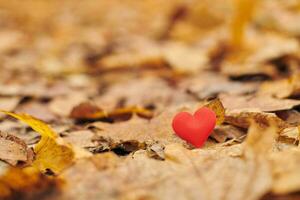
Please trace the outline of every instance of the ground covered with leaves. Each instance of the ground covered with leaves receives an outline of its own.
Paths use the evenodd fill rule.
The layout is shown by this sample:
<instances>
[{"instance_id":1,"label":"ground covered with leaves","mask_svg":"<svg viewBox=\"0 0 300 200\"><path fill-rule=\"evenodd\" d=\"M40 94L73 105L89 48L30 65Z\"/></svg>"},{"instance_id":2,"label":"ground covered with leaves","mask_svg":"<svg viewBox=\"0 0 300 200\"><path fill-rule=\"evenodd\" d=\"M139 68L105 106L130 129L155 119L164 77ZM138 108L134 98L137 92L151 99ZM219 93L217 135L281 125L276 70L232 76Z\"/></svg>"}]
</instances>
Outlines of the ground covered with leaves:
<instances>
[{"instance_id":1,"label":"ground covered with leaves","mask_svg":"<svg viewBox=\"0 0 300 200\"><path fill-rule=\"evenodd\" d=\"M211 200L300 200L300 150L299 146L300 104L300 2L296 0L176 0L168 1L160 0L62 1L57 0L49 1L30 0L24 1L0 1L0 188L0 199L73 199L168 200L196 199ZM217 113L218 124L202 148L195 148L175 135L171 125L174 115L181 111L193 112L203 106L208 106Z\"/></svg>"}]
</instances>

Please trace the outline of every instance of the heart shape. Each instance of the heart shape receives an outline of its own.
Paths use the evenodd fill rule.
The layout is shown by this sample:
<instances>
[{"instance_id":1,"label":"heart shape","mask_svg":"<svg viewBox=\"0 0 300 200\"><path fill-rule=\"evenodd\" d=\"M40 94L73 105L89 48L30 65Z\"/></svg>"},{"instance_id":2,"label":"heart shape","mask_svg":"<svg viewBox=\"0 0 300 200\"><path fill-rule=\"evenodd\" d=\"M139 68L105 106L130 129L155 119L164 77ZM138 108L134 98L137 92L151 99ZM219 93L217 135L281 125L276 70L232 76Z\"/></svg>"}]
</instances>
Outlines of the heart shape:
<instances>
[{"instance_id":1,"label":"heart shape","mask_svg":"<svg viewBox=\"0 0 300 200\"><path fill-rule=\"evenodd\" d=\"M210 109L206 107L203 107L199 109L192 115L187 112L181 112L176 115L173 120L172 125L173 129L177 135L181 138L185 140L194 146L198 148L202 146L205 142L213 130L216 124L216 114Z\"/></svg>"}]
</instances>

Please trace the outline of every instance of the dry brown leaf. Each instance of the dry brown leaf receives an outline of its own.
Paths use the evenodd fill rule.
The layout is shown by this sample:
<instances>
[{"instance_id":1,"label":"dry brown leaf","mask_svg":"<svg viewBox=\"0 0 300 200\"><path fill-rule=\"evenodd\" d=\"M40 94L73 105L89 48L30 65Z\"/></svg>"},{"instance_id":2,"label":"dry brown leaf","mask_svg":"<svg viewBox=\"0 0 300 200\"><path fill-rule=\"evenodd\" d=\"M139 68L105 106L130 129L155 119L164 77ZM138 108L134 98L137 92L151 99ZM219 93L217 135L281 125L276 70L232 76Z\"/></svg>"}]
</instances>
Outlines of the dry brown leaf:
<instances>
[{"instance_id":1,"label":"dry brown leaf","mask_svg":"<svg viewBox=\"0 0 300 200\"><path fill-rule=\"evenodd\" d=\"M92 120L104 118L116 120L125 118L125 119L129 118L134 114L147 118L152 118L153 114L150 110L138 107L132 106L134 107L129 107L119 108L115 109L110 112L107 112L103 110L96 105L90 102L83 102L73 108L70 114L70 117L74 119L81 120Z\"/></svg>"},{"instance_id":2,"label":"dry brown leaf","mask_svg":"<svg viewBox=\"0 0 300 200\"><path fill-rule=\"evenodd\" d=\"M91 160L98 170L104 170L113 168L117 166L121 160L122 159L115 154L111 152L105 152L105 153L94 155L96 156L91 157Z\"/></svg>"},{"instance_id":3,"label":"dry brown leaf","mask_svg":"<svg viewBox=\"0 0 300 200\"><path fill-rule=\"evenodd\" d=\"M247 149L248 147L252 151L258 156L267 156L268 153L272 152L273 148L275 148L276 140L278 138L278 134L279 128L276 119L272 118L268 118L264 120L266 124L263 127L261 123L260 123L256 121L252 120L250 126L248 130L247 137L245 143Z\"/></svg>"},{"instance_id":4,"label":"dry brown leaf","mask_svg":"<svg viewBox=\"0 0 300 200\"><path fill-rule=\"evenodd\" d=\"M271 155L271 163L273 167L273 172L274 180L272 188L272 191L277 194L286 194L294 192L298 192L300 188L300 177L299 166L300 162L299 157L300 153L299 148L290 148L292 149L287 149L280 152L275 153Z\"/></svg>"},{"instance_id":5,"label":"dry brown leaf","mask_svg":"<svg viewBox=\"0 0 300 200\"><path fill-rule=\"evenodd\" d=\"M69 116L70 113L74 106L75 106L87 100L87 96L83 93L71 93L67 95L62 97L58 97L51 101L49 105L49 108L53 113L58 115L59 116Z\"/></svg>"},{"instance_id":6,"label":"dry brown leaf","mask_svg":"<svg viewBox=\"0 0 300 200\"><path fill-rule=\"evenodd\" d=\"M300 79L300 74L295 74L290 77L285 79L284 79L276 81L268 82L263 83L260 87L258 92L259 94L275 96L275 97L279 98L296 97L300 95L300 82L299 77Z\"/></svg>"},{"instance_id":7,"label":"dry brown leaf","mask_svg":"<svg viewBox=\"0 0 300 200\"><path fill-rule=\"evenodd\" d=\"M0 132L0 159L5 161L13 165L15 165L20 161L30 164L31 163L33 158L33 154L32 150L28 148L24 141L23 141L17 137L8 134L3 132Z\"/></svg>"},{"instance_id":8,"label":"dry brown leaf","mask_svg":"<svg viewBox=\"0 0 300 200\"><path fill-rule=\"evenodd\" d=\"M215 98L218 94L223 93L239 95L250 93L254 92L258 86L258 84L256 83L243 83L227 80L229 79L224 76L218 75L211 73L206 73L202 72L202 73L196 76L189 77L188 79L185 79L181 81L179 87L184 89L194 96L199 99Z\"/></svg>"},{"instance_id":9,"label":"dry brown leaf","mask_svg":"<svg viewBox=\"0 0 300 200\"><path fill-rule=\"evenodd\" d=\"M201 106L201 104L188 104L179 106L175 106L168 109L150 120L143 119L136 116L133 116L130 120L122 122L110 124L102 122L95 122L89 125L90 128L97 128L96 133L100 138L100 144L106 146L113 146L117 144L123 143L127 141L136 146L136 142L141 143L139 144L158 142L163 145L167 144L174 143L186 144L187 143L175 135L171 126L172 120L176 113L182 111L186 111L191 112L195 110Z\"/></svg>"},{"instance_id":10,"label":"dry brown leaf","mask_svg":"<svg viewBox=\"0 0 300 200\"><path fill-rule=\"evenodd\" d=\"M205 199L224 200L228 199L243 200L253 200L257 199L269 191L271 184L271 175L267 164L264 160L247 156L242 158L243 151L239 145L211 150L198 150L190 151L178 145L166 145L166 160L162 161L148 158L146 151L138 151L131 157L126 158L117 165L113 164L114 168L101 168L100 170L93 164L97 158L93 158L93 162L80 162L71 168L64 172L64 176L68 182L65 192L59 197L63 199L75 198L80 194L82 198L97 199L114 199L118 198L127 199L139 199L143 198L152 199ZM81 192L80 188L86 188L85 192ZM86 187L92 183L92 188ZM106 162L101 159L103 164ZM80 183L77 181L80 177Z\"/></svg>"},{"instance_id":11,"label":"dry brown leaf","mask_svg":"<svg viewBox=\"0 0 300 200\"><path fill-rule=\"evenodd\" d=\"M95 145L92 141L93 138L95 134L90 130L80 130L76 131L64 132L60 134L63 138L65 142L72 144L74 146L83 148L94 147Z\"/></svg>"},{"instance_id":12,"label":"dry brown leaf","mask_svg":"<svg viewBox=\"0 0 300 200\"><path fill-rule=\"evenodd\" d=\"M165 143L172 141L176 141L176 139L180 141L173 133L171 129L166 131L167 127L165 127L161 126L162 130L155 129L155 128L148 120L142 119L135 117L129 120L124 122L120 122L116 124L109 124L101 122L96 122L90 125L90 127L94 127L98 129L96 133L101 139L100 141L98 138L99 145L106 145L109 140L109 145L112 149L115 145L120 144L127 142L134 146L136 145L135 141L141 144L150 141L159 141Z\"/></svg>"},{"instance_id":13,"label":"dry brown leaf","mask_svg":"<svg viewBox=\"0 0 300 200\"><path fill-rule=\"evenodd\" d=\"M249 129L248 134L246 141L245 147L252 152L256 153L253 155L258 155L267 159L270 165L270 169L272 170L273 181L272 182L272 192L276 194L285 194L298 191L300 187L300 183L299 179L300 175L298 167L299 165L299 148L295 147L288 147L282 150L278 149L277 139L279 135L278 134L278 125L274 119L268 119L269 126L265 127L260 126L260 124L256 123L252 123Z\"/></svg>"},{"instance_id":14,"label":"dry brown leaf","mask_svg":"<svg viewBox=\"0 0 300 200\"><path fill-rule=\"evenodd\" d=\"M75 106L70 113L70 117L76 119L94 119L103 118L107 116L106 112L101 109L95 105L90 102L84 102L77 105Z\"/></svg>"},{"instance_id":15,"label":"dry brown leaf","mask_svg":"<svg viewBox=\"0 0 300 200\"><path fill-rule=\"evenodd\" d=\"M288 35L294 36L298 36L300 33L300 29L298 21L299 21L300 16L298 10L299 12L299 5L298 1L294 1L286 2L287 1L280 2L266 1L260 6L259 13L256 19L256 23L260 26L263 26L269 29L278 31Z\"/></svg>"},{"instance_id":16,"label":"dry brown leaf","mask_svg":"<svg viewBox=\"0 0 300 200\"><path fill-rule=\"evenodd\" d=\"M208 59L207 52L203 49L188 46L183 43L177 43L173 42L175 43L170 43L166 44L163 48L163 55L166 62L171 66L173 70L180 72L195 73L204 69L204 68L208 68Z\"/></svg>"},{"instance_id":17,"label":"dry brown leaf","mask_svg":"<svg viewBox=\"0 0 300 200\"><path fill-rule=\"evenodd\" d=\"M234 77L240 77L252 75L262 75L270 77L274 77L278 76L280 72L272 65L267 63L270 61L283 56L295 54L299 51L299 45L294 38L283 37L282 35L271 33L265 32L261 32L253 34L253 31L247 38L248 46L241 51L235 52L229 57L224 62L221 69L222 73Z\"/></svg>"},{"instance_id":18,"label":"dry brown leaf","mask_svg":"<svg viewBox=\"0 0 300 200\"><path fill-rule=\"evenodd\" d=\"M272 113L256 112L227 112L225 118L225 122L238 127L244 128L248 128L253 120L254 122L258 123L260 126L264 127L268 127L269 126L269 122L270 120L275 121L280 130L281 130L289 126L289 124L285 122Z\"/></svg>"},{"instance_id":19,"label":"dry brown leaf","mask_svg":"<svg viewBox=\"0 0 300 200\"><path fill-rule=\"evenodd\" d=\"M300 124L300 113L296 110L282 110L284 111L279 111L275 112L277 116L286 122L294 126L296 126Z\"/></svg>"},{"instance_id":20,"label":"dry brown leaf","mask_svg":"<svg viewBox=\"0 0 300 200\"><path fill-rule=\"evenodd\" d=\"M162 110L167 105L178 104L183 103L187 101L191 101L193 99L180 90L176 90L176 88L172 88L167 82L157 77L145 77L141 78L123 81L112 85L108 90L108 91L101 96L94 99L95 104L104 110L110 112L117 108L129 107L153 108L157 110ZM126 91L126 93L123 92Z\"/></svg>"},{"instance_id":21,"label":"dry brown leaf","mask_svg":"<svg viewBox=\"0 0 300 200\"><path fill-rule=\"evenodd\" d=\"M125 107L127 108L122 108L116 109L108 114L108 118L117 119L115 120L125 118L129 115L130 117L135 114L142 117L147 118L149 119L153 117L153 112L151 110L142 108L140 107Z\"/></svg>"},{"instance_id":22,"label":"dry brown leaf","mask_svg":"<svg viewBox=\"0 0 300 200\"><path fill-rule=\"evenodd\" d=\"M262 95L247 95L243 96L231 95L223 94L219 96L219 97L226 110L235 111L263 111L267 112L283 110L287 110L292 108L300 104L300 101L298 100L283 99L279 99L272 97L268 95L260 96Z\"/></svg>"},{"instance_id":23,"label":"dry brown leaf","mask_svg":"<svg viewBox=\"0 0 300 200\"><path fill-rule=\"evenodd\" d=\"M162 56L160 52L156 48L150 49L148 47L148 52L141 52L141 50L139 50L135 52L130 52L115 54L110 55L105 57L96 63L98 67L101 72L107 72L121 70L128 70L128 71L133 68L140 69L149 69L158 68L158 69L167 67Z\"/></svg>"},{"instance_id":24,"label":"dry brown leaf","mask_svg":"<svg viewBox=\"0 0 300 200\"><path fill-rule=\"evenodd\" d=\"M245 135L245 131L243 131L243 130L231 125L223 125L221 126L216 126L214 130L210 136L212 138L218 142L221 143L225 142L232 139L238 141L243 141L243 139Z\"/></svg>"},{"instance_id":25,"label":"dry brown leaf","mask_svg":"<svg viewBox=\"0 0 300 200\"><path fill-rule=\"evenodd\" d=\"M54 121L56 119L56 115L53 114L47 106L46 104L34 101L30 101L32 102L25 103L17 107L19 108L15 109L15 112L22 113L26 113L33 116L46 122Z\"/></svg>"},{"instance_id":26,"label":"dry brown leaf","mask_svg":"<svg viewBox=\"0 0 300 200\"><path fill-rule=\"evenodd\" d=\"M4 98L2 97L0 101L0 109L6 110L8 111L12 111L16 108L19 103L21 99L18 97L8 97ZM3 118L4 115L2 114L1 113L0 118Z\"/></svg>"},{"instance_id":27,"label":"dry brown leaf","mask_svg":"<svg viewBox=\"0 0 300 200\"><path fill-rule=\"evenodd\" d=\"M278 142L281 142L282 144L281 148L284 149L286 148L284 147L296 146L298 144L299 146L299 136L300 136L299 132L299 128L297 127L289 127L284 129L280 132L280 134L278 140Z\"/></svg>"}]
</instances>

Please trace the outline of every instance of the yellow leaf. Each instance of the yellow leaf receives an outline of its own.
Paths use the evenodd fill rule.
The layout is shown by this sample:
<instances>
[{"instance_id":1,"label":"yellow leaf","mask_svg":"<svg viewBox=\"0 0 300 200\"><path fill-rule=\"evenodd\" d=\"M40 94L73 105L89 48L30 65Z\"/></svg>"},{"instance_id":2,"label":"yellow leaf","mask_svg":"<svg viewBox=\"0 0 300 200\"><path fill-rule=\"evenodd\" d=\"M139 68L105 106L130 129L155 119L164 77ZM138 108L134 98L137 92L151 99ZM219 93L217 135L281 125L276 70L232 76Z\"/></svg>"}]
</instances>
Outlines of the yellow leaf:
<instances>
[{"instance_id":1,"label":"yellow leaf","mask_svg":"<svg viewBox=\"0 0 300 200\"><path fill-rule=\"evenodd\" d=\"M217 117L217 123L215 124L219 125L223 123L225 118L225 107L224 109L223 105L219 99L215 99L211 101L206 105L204 106L207 107L213 110L215 113Z\"/></svg>"},{"instance_id":2,"label":"yellow leaf","mask_svg":"<svg viewBox=\"0 0 300 200\"><path fill-rule=\"evenodd\" d=\"M50 170L55 173L59 173L62 170L69 166L72 162L74 157L74 153L70 146L63 144L58 144L57 134L46 124L40 120L33 117L27 114L17 114L10 112L1 110L1 112L5 113L29 125L30 127L41 135L41 140L35 145L34 150L36 154L35 159L32 165L40 170L40 171L45 172Z\"/></svg>"},{"instance_id":3,"label":"yellow leaf","mask_svg":"<svg viewBox=\"0 0 300 200\"><path fill-rule=\"evenodd\" d=\"M23 114L17 114L10 112L1 110L3 111L0 111L11 116L21 121L22 121L27 124L34 130L39 133L43 136L51 137L54 138L56 137L56 133L46 124L40 120L35 118L30 115L22 113Z\"/></svg>"},{"instance_id":4,"label":"yellow leaf","mask_svg":"<svg viewBox=\"0 0 300 200\"><path fill-rule=\"evenodd\" d=\"M33 166L39 169L44 172L48 170L48 169L55 173L56 174L58 173L67 167L71 165L74 157L74 153L70 146L57 144L57 141L52 138L42 138L40 142L37 144L40 144L39 150L36 154L36 155L35 159L33 163Z\"/></svg>"}]
</instances>

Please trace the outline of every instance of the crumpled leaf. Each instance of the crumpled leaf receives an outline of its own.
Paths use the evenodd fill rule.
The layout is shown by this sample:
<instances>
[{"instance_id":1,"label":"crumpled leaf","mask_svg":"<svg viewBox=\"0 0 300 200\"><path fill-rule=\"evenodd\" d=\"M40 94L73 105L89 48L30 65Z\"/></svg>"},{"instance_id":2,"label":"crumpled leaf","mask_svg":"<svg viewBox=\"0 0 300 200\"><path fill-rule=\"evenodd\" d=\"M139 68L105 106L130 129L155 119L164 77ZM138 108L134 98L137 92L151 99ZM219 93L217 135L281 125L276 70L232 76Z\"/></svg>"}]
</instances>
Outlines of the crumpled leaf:
<instances>
[{"instance_id":1,"label":"crumpled leaf","mask_svg":"<svg viewBox=\"0 0 300 200\"><path fill-rule=\"evenodd\" d=\"M288 123L294 126L300 125L300 114L297 110L291 109L293 110L287 110L279 111L275 112L276 115L283 120Z\"/></svg>"},{"instance_id":2,"label":"crumpled leaf","mask_svg":"<svg viewBox=\"0 0 300 200\"><path fill-rule=\"evenodd\" d=\"M221 143L225 142L232 139L236 141L243 141L243 139L246 133L243 130L231 125L223 125L221 126L216 126L214 130L210 136L212 138L218 142Z\"/></svg>"},{"instance_id":3,"label":"crumpled leaf","mask_svg":"<svg viewBox=\"0 0 300 200\"><path fill-rule=\"evenodd\" d=\"M33 166L37 168L43 172L50 171L54 173L58 173L67 167L71 165L74 157L74 154L70 146L63 144L59 144L58 140L57 135L48 125L41 121L27 114L16 114L11 112L3 111L2 109L1 113L2 112L11 116L29 125L32 129L41 134L41 140L35 145L34 149L35 155L36 153L35 159L32 164Z\"/></svg>"},{"instance_id":4,"label":"crumpled leaf","mask_svg":"<svg viewBox=\"0 0 300 200\"><path fill-rule=\"evenodd\" d=\"M289 127L289 124L284 121L272 113L256 112L238 112L232 111L234 112L228 112L226 113L225 122L232 125L243 128L249 128L249 127L253 120L261 126L265 127L269 126L269 121L272 120L276 121L277 124L280 130L285 129L283 128Z\"/></svg>"},{"instance_id":5,"label":"crumpled leaf","mask_svg":"<svg viewBox=\"0 0 300 200\"><path fill-rule=\"evenodd\" d=\"M5 161L10 164L15 165L20 161L28 163L31 163L33 158L33 154L32 150L28 148L24 141L17 137L3 132L0 132L0 159Z\"/></svg>"}]
</instances>

